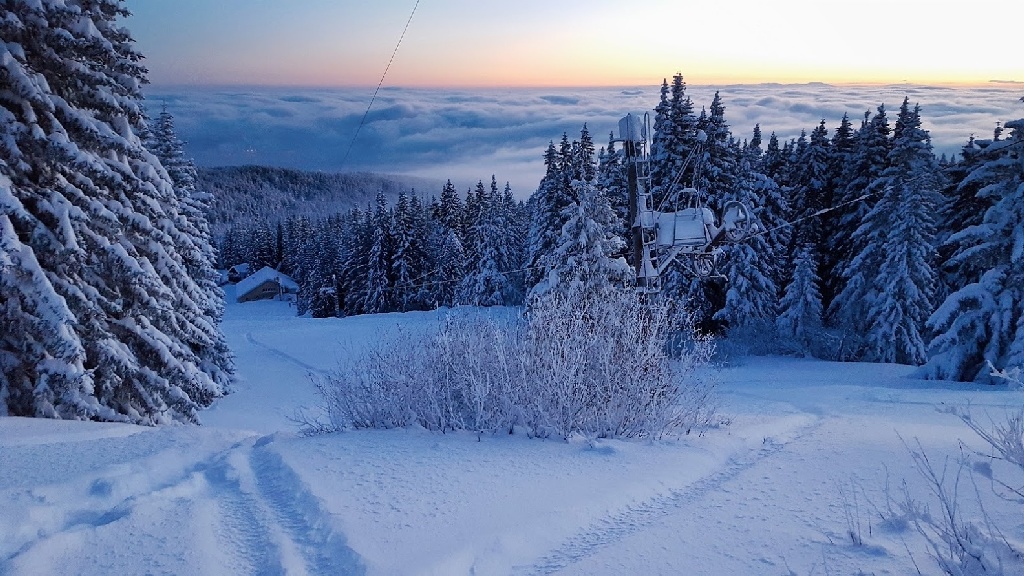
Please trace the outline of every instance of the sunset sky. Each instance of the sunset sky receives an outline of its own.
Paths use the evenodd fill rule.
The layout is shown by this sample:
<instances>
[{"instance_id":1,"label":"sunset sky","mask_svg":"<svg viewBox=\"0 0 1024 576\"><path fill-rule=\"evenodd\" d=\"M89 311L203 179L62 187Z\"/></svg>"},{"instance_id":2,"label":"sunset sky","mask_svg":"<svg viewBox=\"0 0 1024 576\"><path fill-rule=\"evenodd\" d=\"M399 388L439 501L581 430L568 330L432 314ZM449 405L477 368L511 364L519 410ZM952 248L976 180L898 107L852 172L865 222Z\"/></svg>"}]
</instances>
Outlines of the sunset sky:
<instances>
[{"instance_id":1,"label":"sunset sky","mask_svg":"<svg viewBox=\"0 0 1024 576\"><path fill-rule=\"evenodd\" d=\"M801 0L683 2L679 0L520 0L504 2L473 0L421 0L385 85L411 87L576 86L650 85L680 69L690 84L781 82L977 84L995 80L1024 82L1024 67L1018 37L1003 25L1020 13L1019 0ZM159 85L376 86L416 0L127 0L133 15L127 22L146 60L152 82Z\"/></svg>"}]
</instances>

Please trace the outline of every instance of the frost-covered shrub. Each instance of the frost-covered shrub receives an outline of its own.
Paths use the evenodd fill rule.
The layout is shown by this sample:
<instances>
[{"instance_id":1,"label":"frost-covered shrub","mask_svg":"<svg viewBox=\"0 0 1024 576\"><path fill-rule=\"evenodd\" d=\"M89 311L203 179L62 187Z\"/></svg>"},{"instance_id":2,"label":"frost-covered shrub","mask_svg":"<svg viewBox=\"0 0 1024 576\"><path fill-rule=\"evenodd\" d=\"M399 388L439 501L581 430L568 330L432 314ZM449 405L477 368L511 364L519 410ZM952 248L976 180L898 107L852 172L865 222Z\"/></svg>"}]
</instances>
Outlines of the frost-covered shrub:
<instances>
[{"instance_id":1,"label":"frost-covered shrub","mask_svg":"<svg viewBox=\"0 0 1024 576\"><path fill-rule=\"evenodd\" d=\"M578 292L550 291L531 301L526 320L522 350L528 383L535 398L529 426L536 434L552 433L563 437L579 434L607 437L636 437L706 425L712 417L713 405L709 385L696 376L695 369L709 360L713 347L708 339L690 338L684 347L670 345L678 332L692 335L692 320L665 302L650 302L633 291L608 289L580 297Z\"/></svg>"},{"instance_id":2,"label":"frost-covered shrub","mask_svg":"<svg viewBox=\"0 0 1024 576\"><path fill-rule=\"evenodd\" d=\"M535 297L522 317L503 321L474 312L452 312L431 337L415 338L399 333L388 345L364 353L347 366L318 381L328 422L316 431L419 426L432 430L469 430L481 432L522 431L532 436L568 438L575 435L590 437L649 437L707 426L713 419L715 408L711 385L697 376L695 369L706 363L713 347L706 339L688 338L686 345L673 350L668 341L680 331L691 332L693 323L664 303L648 303L632 291L613 289L579 298L555 290Z\"/></svg>"},{"instance_id":3,"label":"frost-covered shrub","mask_svg":"<svg viewBox=\"0 0 1024 576\"><path fill-rule=\"evenodd\" d=\"M919 445L910 450L914 465L928 486L931 504L937 504L936 514L930 513L927 505L920 502L908 493L900 509L910 512L909 517L928 542L932 555L942 572L951 576L1012 575L1024 574L1024 544L1015 538L1016 526L1001 526L986 510L981 497L981 486L987 486L1004 505L1022 506L1024 500L1024 410L1009 414L1004 421L985 425L972 418L968 411L951 410L988 445L992 453L969 455L964 453L952 470L935 465ZM1010 380L1012 385L1021 386L1019 370L993 370L991 376ZM967 517L964 512L968 504L977 504L978 518Z\"/></svg>"}]
</instances>

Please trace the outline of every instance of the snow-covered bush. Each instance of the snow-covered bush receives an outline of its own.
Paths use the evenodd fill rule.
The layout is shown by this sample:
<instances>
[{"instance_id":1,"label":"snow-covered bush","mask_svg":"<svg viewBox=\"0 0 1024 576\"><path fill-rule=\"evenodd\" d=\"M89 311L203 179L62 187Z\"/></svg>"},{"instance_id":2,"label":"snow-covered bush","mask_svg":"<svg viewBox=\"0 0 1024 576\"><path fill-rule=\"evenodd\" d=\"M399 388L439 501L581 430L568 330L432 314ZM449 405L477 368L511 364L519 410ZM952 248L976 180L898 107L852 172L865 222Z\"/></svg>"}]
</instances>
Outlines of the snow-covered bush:
<instances>
[{"instance_id":1,"label":"snow-covered bush","mask_svg":"<svg viewBox=\"0 0 1024 576\"><path fill-rule=\"evenodd\" d=\"M713 349L710 340L692 337L692 320L665 302L652 302L630 290L606 289L581 296L579 292L554 290L531 300L526 320L522 350L528 389L535 400L527 416L529 428L540 435L550 433L563 437L578 434L606 437L630 437L656 435L666 431L707 425L714 414L710 386L697 377L695 369L707 362ZM674 345L681 330L688 338L684 344Z\"/></svg>"},{"instance_id":2,"label":"snow-covered bush","mask_svg":"<svg viewBox=\"0 0 1024 576\"><path fill-rule=\"evenodd\" d=\"M1006 575L1024 575L1024 543L1013 537L1017 527L1000 525L986 510L981 497L981 486L987 486L1004 505L1024 505L1024 409L1007 415L1005 421L982 424L972 417L969 411L952 409L954 413L987 444L992 453L962 454L953 469L948 469L948 461L941 468L932 462L919 444L910 450L914 466L927 483L931 503L938 506L936 514L929 513L929 507L907 493L901 507L928 542L933 557L943 573L953 576ZM1006 379L1019 388L1021 384L1019 369L999 371L992 367L992 376ZM963 511L969 506L977 508L977 517L970 517Z\"/></svg>"},{"instance_id":3,"label":"snow-covered bush","mask_svg":"<svg viewBox=\"0 0 1024 576\"><path fill-rule=\"evenodd\" d=\"M712 351L711 342L690 336L692 323L668 304L647 302L631 290L613 289L579 297L555 290L535 297L522 317L504 321L472 311L452 311L432 336L416 338L399 333L385 346L368 351L347 366L317 381L327 422L309 429L316 431L414 426L441 431L513 432L518 429L531 436L567 438L578 435L589 437L652 437L674 432L682 433L711 424L715 411L712 385L698 376L695 370L706 363ZM670 346L681 330L686 336L684 345Z\"/></svg>"}]
</instances>

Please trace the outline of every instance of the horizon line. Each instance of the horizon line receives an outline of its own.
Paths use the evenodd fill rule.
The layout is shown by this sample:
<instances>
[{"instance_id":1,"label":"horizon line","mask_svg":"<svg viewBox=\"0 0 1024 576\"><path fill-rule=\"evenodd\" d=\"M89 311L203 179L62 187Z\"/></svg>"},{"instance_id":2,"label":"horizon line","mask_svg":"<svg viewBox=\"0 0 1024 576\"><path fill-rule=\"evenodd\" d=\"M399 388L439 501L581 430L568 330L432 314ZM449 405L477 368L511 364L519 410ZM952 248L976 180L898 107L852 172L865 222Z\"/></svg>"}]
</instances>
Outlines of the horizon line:
<instances>
[{"instance_id":1,"label":"horizon line","mask_svg":"<svg viewBox=\"0 0 1024 576\"><path fill-rule=\"evenodd\" d=\"M896 87L937 88L969 88L1002 87L1009 89L1024 89L1024 81L1006 80L926 82L908 81L901 82L883 81L849 81L837 82L817 81L789 82L767 81L694 82L685 81L686 87L806 86L843 87ZM381 86L380 90L536 90L591 89L595 90L653 88L661 89L661 81L650 84L536 84L506 85L484 84L452 84L442 85L416 84ZM167 89L181 88L237 89L242 88L322 90L374 90L378 86L369 84L326 84L235 82L221 83L191 83L177 82L159 83L150 81L143 85L142 92L148 87Z\"/></svg>"}]
</instances>

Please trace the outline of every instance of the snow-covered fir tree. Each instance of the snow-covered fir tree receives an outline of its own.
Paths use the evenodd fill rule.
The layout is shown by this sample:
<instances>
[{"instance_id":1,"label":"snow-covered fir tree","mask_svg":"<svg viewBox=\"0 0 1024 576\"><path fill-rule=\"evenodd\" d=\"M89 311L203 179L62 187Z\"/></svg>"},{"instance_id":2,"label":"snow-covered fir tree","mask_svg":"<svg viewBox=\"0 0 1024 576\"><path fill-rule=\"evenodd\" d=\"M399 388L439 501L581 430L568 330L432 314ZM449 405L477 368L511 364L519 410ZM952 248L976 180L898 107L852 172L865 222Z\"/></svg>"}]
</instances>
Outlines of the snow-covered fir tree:
<instances>
[{"instance_id":1,"label":"snow-covered fir tree","mask_svg":"<svg viewBox=\"0 0 1024 576\"><path fill-rule=\"evenodd\" d=\"M456 232L448 227L437 227L437 233L440 237L436 240L436 268L432 278L433 290L432 294L434 303L439 306L451 307L457 303L458 289L459 285L465 276L466 263L464 250Z\"/></svg>"},{"instance_id":2,"label":"snow-covered fir tree","mask_svg":"<svg viewBox=\"0 0 1024 576\"><path fill-rule=\"evenodd\" d=\"M461 199L455 187L449 179L442 189L440 197L432 214L435 221L440 225L456 233L461 244L465 240L463 234L465 227L465 208Z\"/></svg>"},{"instance_id":3,"label":"snow-covered fir tree","mask_svg":"<svg viewBox=\"0 0 1024 576\"><path fill-rule=\"evenodd\" d=\"M361 292L362 300L361 310L370 314L391 311L391 277L393 246L391 233L393 220L391 211L387 208L387 203L383 193L379 193L377 199L371 222L372 243L370 245L366 260L366 273L363 279L364 286Z\"/></svg>"},{"instance_id":4,"label":"snow-covered fir tree","mask_svg":"<svg viewBox=\"0 0 1024 576\"><path fill-rule=\"evenodd\" d=\"M544 156L546 170L536 192L531 196L529 204L530 210L529 242L526 249L526 263L527 271L525 285L528 290L545 279L555 263L552 256L560 243L561 232L567 220L567 208L578 203L578 187L572 183L588 176L596 180L596 168L592 146L581 146L578 142L574 144L569 141L567 134L563 134L559 147L550 144ZM584 128L580 135L587 133ZM595 169L583 169L588 166Z\"/></svg>"},{"instance_id":5,"label":"snow-covered fir tree","mask_svg":"<svg viewBox=\"0 0 1024 576\"><path fill-rule=\"evenodd\" d=\"M632 270L620 254L623 248L622 240L615 231L619 226L618 219L604 193L592 182L575 180L573 184L578 200L564 210L565 223L562 229L558 245L552 255L551 266L547 277L534 287L534 295L553 290L562 290L569 294L588 295L623 286L632 281Z\"/></svg>"},{"instance_id":6,"label":"snow-covered fir tree","mask_svg":"<svg viewBox=\"0 0 1024 576\"><path fill-rule=\"evenodd\" d=\"M949 295L928 320L928 326L935 335L929 346L929 358L922 371L926 377L969 381L988 378L987 362L999 368L1024 367L1024 228L1021 224L1024 220L1024 118L1004 124L1011 132L1008 138L993 141L985 149L984 158L969 175L969 179L986 183L977 192L978 200L990 204L981 221L955 233L949 241L957 247L951 263L969 260L975 262L969 269L980 271L972 281Z\"/></svg>"},{"instance_id":7,"label":"snow-covered fir tree","mask_svg":"<svg viewBox=\"0 0 1024 576\"><path fill-rule=\"evenodd\" d=\"M340 306L344 315L364 314L365 292L367 286L366 279L375 238L372 212L367 206L367 210L353 209L346 219L345 231L340 238L338 250L339 280L338 285Z\"/></svg>"},{"instance_id":8,"label":"snow-covered fir tree","mask_svg":"<svg viewBox=\"0 0 1024 576\"><path fill-rule=\"evenodd\" d=\"M399 311L418 310L425 309L431 300L428 288L428 277L433 267L426 241L428 235L427 216L424 208L417 195L410 196L403 192L399 196L394 210L393 229L393 254L391 263L393 283L392 300Z\"/></svg>"},{"instance_id":9,"label":"snow-covered fir tree","mask_svg":"<svg viewBox=\"0 0 1024 576\"><path fill-rule=\"evenodd\" d=\"M846 187L847 167L851 162L856 149L856 134L848 114L844 114L831 140L829 147L829 177L826 196L827 202L821 207L829 210L820 216L820 228L822 232L820 244L822 257L821 264L822 291L823 303L826 311L830 310L832 300L843 288L842 270L848 262L843 256L843 248L847 246L848 235L854 230L846 230L842 224L846 206L842 206L844 200L843 193Z\"/></svg>"},{"instance_id":10,"label":"snow-covered fir tree","mask_svg":"<svg viewBox=\"0 0 1024 576\"><path fill-rule=\"evenodd\" d=\"M304 239L302 250L302 258L304 273L300 278L295 278L300 284L297 306L300 315L308 312L315 318L337 317L341 314L343 298L342 290L340 286L338 265L339 261L339 243L343 237L342 219L338 216L317 221L310 238Z\"/></svg>"},{"instance_id":11,"label":"snow-covered fir tree","mask_svg":"<svg viewBox=\"0 0 1024 576\"><path fill-rule=\"evenodd\" d=\"M816 251L812 245L806 244L797 247L794 257L794 269L791 281L785 289L780 302L780 313L776 323L780 333L783 337L791 339L807 351L822 325L822 311L816 255Z\"/></svg>"},{"instance_id":12,"label":"snow-covered fir tree","mask_svg":"<svg viewBox=\"0 0 1024 576\"><path fill-rule=\"evenodd\" d=\"M875 361L919 364L925 360L924 323L932 309L932 298L936 279L934 271L935 227L934 217L939 203L937 168L928 133L921 128L919 108L910 108L909 100L905 100L896 123L892 148L887 159L887 167L873 186L882 189L874 206L866 216L856 235L866 243L863 251L850 265L855 268L848 276L857 280L857 284L850 283L838 298L849 306L857 291L864 295L857 305L865 316L858 322L863 326L864 358Z\"/></svg>"},{"instance_id":13,"label":"snow-covered fir tree","mask_svg":"<svg viewBox=\"0 0 1024 576\"><path fill-rule=\"evenodd\" d=\"M939 172L928 132L922 128L919 106L910 107L908 99L904 99L894 130L893 148L889 155L887 169L882 172L884 191L878 205L887 205L893 219L887 227L879 278L883 283L880 291L883 296L868 309L874 320L867 339L869 357L879 361L918 364L925 360L924 323L933 309L933 299L936 280L934 255L935 249L936 213L941 201Z\"/></svg>"},{"instance_id":14,"label":"snow-covered fir tree","mask_svg":"<svg viewBox=\"0 0 1024 576\"><path fill-rule=\"evenodd\" d=\"M940 212L941 228L939 239L939 268L943 291L943 299L951 293L975 281L986 268L986 263L972 258L955 258L959 243L950 241L954 234L982 223L984 216L995 200L991 196L979 194L980 190L992 184L998 175L990 171L977 169L990 159L987 151L991 144L1000 140L977 140L973 137L962 147L960 160L947 166L942 170L945 176L944 203Z\"/></svg>"},{"instance_id":15,"label":"snow-covered fir tree","mask_svg":"<svg viewBox=\"0 0 1024 576\"><path fill-rule=\"evenodd\" d=\"M724 262L720 270L728 280L724 306L715 313L715 319L725 322L731 329L741 329L745 327L762 328L775 322L778 312L778 286L773 279L778 276L779 261L784 254L784 248L771 245L770 236L760 233L767 230L766 226L777 226L776 217L769 211L780 209L772 204L781 201L777 184L771 179L757 170L761 160L759 147L760 139L759 130L755 130L754 145L749 145L738 154L740 172L733 191L723 199L743 202L751 211L757 225L752 236L743 241L726 247Z\"/></svg>"},{"instance_id":16,"label":"snow-covered fir tree","mask_svg":"<svg viewBox=\"0 0 1024 576\"><path fill-rule=\"evenodd\" d=\"M511 271L516 268L515 253L515 237L510 229L511 217L503 195L498 192L496 180L492 175L490 190L486 190L481 182L477 185L479 209L476 222L471 227L469 236L472 246L471 257L467 258L466 275L460 288L460 302L481 306L507 305L516 302L519 298L518 288Z\"/></svg>"},{"instance_id":17,"label":"snow-covered fir tree","mask_svg":"<svg viewBox=\"0 0 1024 576\"><path fill-rule=\"evenodd\" d=\"M846 205L841 213L835 242L840 255L838 264L844 287L830 304L829 313L830 322L855 335L866 334L870 319L867 315L867 304L876 297L873 280L880 266L881 228L864 225L884 188L881 174L888 164L889 153L892 147L891 132L884 105L880 105L875 115L868 122L867 115L858 135L841 200Z\"/></svg>"},{"instance_id":18,"label":"snow-covered fir tree","mask_svg":"<svg viewBox=\"0 0 1024 576\"><path fill-rule=\"evenodd\" d=\"M621 239L623 243L623 253L628 263L632 266L632 251L628 249L631 242L631 224L629 220L629 202L623 151L616 148L614 134L610 134L608 146L600 150L598 157L598 170L595 182L597 186L604 194L617 218L618 225L614 231Z\"/></svg>"},{"instance_id":19,"label":"snow-covered fir tree","mask_svg":"<svg viewBox=\"0 0 1024 576\"><path fill-rule=\"evenodd\" d=\"M689 165L685 165L686 160L697 145L698 118L694 113L694 106L692 100L686 93L686 85L682 73L677 73L673 76L670 88L667 83L663 83L660 104L655 108L654 131L651 146L652 174L652 193L656 207L669 192L675 182L676 187L694 185L694 172L697 162L692 160Z\"/></svg>"},{"instance_id":20,"label":"snow-covered fir tree","mask_svg":"<svg viewBox=\"0 0 1024 576\"><path fill-rule=\"evenodd\" d=\"M785 160L775 132L770 135L765 152L761 157L757 171L762 172L770 182L763 190L761 210L756 214L759 226L765 229L764 235L768 250L777 257L771 278L777 287L783 287L788 279L788 270L785 257L791 245L792 227L788 225L791 215L787 191L780 180L785 170Z\"/></svg>"},{"instance_id":21,"label":"snow-covered fir tree","mask_svg":"<svg viewBox=\"0 0 1024 576\"><path fill-rule=\"evenodd\" d=\"M172 180L135 135L146 130L140 91L146 75L131 37L120 21L128 13L118 1L42 0L38 2L9 2L0 7L0 65L6 90L0 91L0 311L4 328L0 337L0 411L16 415L127 421L144 424L198 421L198 411L225 392L224 380L210 375L208 361L195 352L215 346L209 335L218 333L216 322L203 308L204 292L191 276L179 248L193 241L177 225L183 220Z\"/></svg>"},{"instance_id":22,"label":"snow-covered fir tree","mask_svg":"<svg viewBox=\"0 0 1024 576\"><path fill-rule=\"evenodd\" d=\"M221 387L226 389L230 384L234 370L232 356L220 327L224 309L224 295L218 283L219 275L215 269L217 255L212 243L209 224L205 214L208 207L204 194L196 189L196 169L192 160L184 154L184 144L177 136L173 116L164 108L148 128L143 145L158 158L170 178L175 192L174 201L179 216L175 224L179 231L177 248L190 276L200 290L196 303L213 324L207 338L192 343L193 352L201 359L203 370L216 380Z\"/></svg>"},{"instance_id":23,"label":"snow-covered fir tree","mask_svg":"<svg viewBox=\"0 0 1024 576\"><path fill-rule=\"evenodd\" d=\"M560 232L562 206L557 205L557 199L555 189L561 181L561 169L558 163L558 154L553 142L550 142L544 154L545 173L540 182L537 189L531 196L528 202L530 217L526 254L526 285L531 287L541 281L546 274L547 265L546 260L556 243Z\"/></svg>"},{"instance_id":24,"label":"snow-covered fir tree","mask_svg":"<svg viewBox=\"0 0 1024 576\"><path fill-rule=\"evenodd\" d=\"M736 181L740 174L739 163L739 146L734 142L725 117L725 107L720 93L716 91L706 116L702 114L697 126L705 132L704 154L697 169L699 173L693 186L705 194L709 206L720 210L726 195L733 194L736 188Z\"/></svg>"},{"instance_id":25,"label":"snow-covered fir tree","mask_svg":"<svg viewBox=\"0 0 1024 576\"><path fill-rule=\"evenodd\" d=\"M819 260L823 251L821 246L824 235L821 217L810 217L820 210L831 206L832 200L830 187L832 170L831 145L824 119L820 124L811 131L810 137L805 144L802 138L798 142L798 152L791 181L793 214L796 219L807 218L794 226L793 241L798 245L815 244Z\"/></svg>"}]
</instances>

